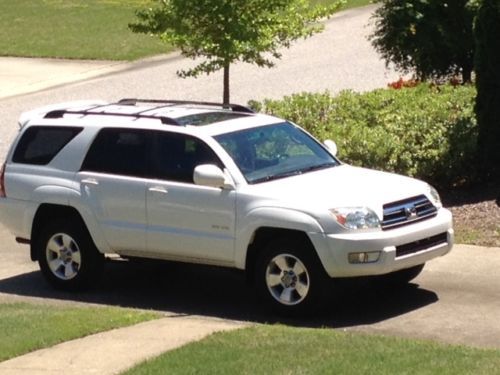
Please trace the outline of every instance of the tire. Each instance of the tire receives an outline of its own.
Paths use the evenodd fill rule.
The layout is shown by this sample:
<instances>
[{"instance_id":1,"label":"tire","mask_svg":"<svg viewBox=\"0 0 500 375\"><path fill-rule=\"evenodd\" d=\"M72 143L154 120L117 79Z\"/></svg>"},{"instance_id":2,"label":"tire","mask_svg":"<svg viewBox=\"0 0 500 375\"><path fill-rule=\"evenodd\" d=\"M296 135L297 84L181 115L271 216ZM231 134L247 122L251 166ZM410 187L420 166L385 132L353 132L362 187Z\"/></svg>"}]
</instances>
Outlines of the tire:
<instances>
[{"instance_id":1,"label":"tire","mask_svg":"<svg viewBox=\"0 0 500 375\"><path fill-rule=\"evenodd\" d=\"M270 242L262 249L256 263L255 272L256 285L259 296L268 307L281 315L294 316L311 314L319 309L326 300L326 288L329 278L319 260L313 246L302 241L296 241L285 239L278 239Z\"/></svg>"},{"instance_id":2,"label":"tire","mask_svg":"<svg viewBox=\"0 0 500 375\"><path fill-rule=\"evenodd\" d=\"M39 266L44 277L55 288L68 291L75 291L82 290L88 287L97 280L101 273L104 262L104 256L97 249L83 223L69 220L56 219L42 228L34 243L35 251L38 255Z\"/></svg>"},{"instance_id":3,"label":"tire","mask_svg":"<svg viewBox=\"0 0 500 375\"><path fill-rule=\"evenodd\" d=\"M403 286L407 284L418 276L422 271L425 265L425 263L410 268L404 269L390 273L386 275L382 276L384 282L393 286Z\"/></svg>"}]
</instances>

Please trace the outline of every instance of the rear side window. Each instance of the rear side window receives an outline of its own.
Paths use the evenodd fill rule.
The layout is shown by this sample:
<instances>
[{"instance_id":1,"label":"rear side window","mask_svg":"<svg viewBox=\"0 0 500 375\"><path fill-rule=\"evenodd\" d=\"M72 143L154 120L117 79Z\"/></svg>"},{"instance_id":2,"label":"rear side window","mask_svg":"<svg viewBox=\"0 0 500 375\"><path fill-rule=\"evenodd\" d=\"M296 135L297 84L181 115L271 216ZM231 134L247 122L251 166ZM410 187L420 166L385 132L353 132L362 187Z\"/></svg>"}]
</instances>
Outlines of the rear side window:
<instances>
[{"instance_id":1,"label":"rear side window","mask_svg":"<svg viewBox=\"0 0 500 375\"><path fill-rule=\"evenodd\" d=\"M81 132L83 128L79 127L67 127L35 126L26 130L22 136L13 155L13 162L27 164L44 165L48 164L75 136Z\"/></svg>"},{"instance_id":2,"label":"rear side window","mask_svg":"<svg viewBox=\"0 0 500 375\"><path fill-rule=\"evenodd\" d=\"M106 128L100 131L92 144L82 165L81 171L86 171L122 175L136 177L146 177L148 174L148 161L150 135L145 131L134 129Z\"/></svg>"}]
</instances>

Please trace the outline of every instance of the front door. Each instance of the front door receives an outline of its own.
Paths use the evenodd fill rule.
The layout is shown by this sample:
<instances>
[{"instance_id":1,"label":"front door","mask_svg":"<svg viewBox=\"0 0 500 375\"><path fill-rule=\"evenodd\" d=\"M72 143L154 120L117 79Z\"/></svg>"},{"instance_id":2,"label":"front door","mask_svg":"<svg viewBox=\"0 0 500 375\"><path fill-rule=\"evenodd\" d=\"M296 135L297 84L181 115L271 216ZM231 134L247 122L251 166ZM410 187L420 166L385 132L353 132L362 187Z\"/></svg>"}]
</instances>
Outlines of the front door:
<instances>
[{"instance_id":1,"label":"front door","mask_svg":"<svg viewBox=\"0 0 500 375\"><path fill-rule=\"evenodd\" d=\"M235 191L195 185L192 177L195 166L202 164L213 164L223 167L220 161L210 148L202 141L187 135L162 132L156 134L153 149L153 168L156 178L147 181L146 201L147 219L147 246L149 252L157 253L169 258L218 263L229 263L233 261L235 226Z\"/></svg>"}]
</instances>

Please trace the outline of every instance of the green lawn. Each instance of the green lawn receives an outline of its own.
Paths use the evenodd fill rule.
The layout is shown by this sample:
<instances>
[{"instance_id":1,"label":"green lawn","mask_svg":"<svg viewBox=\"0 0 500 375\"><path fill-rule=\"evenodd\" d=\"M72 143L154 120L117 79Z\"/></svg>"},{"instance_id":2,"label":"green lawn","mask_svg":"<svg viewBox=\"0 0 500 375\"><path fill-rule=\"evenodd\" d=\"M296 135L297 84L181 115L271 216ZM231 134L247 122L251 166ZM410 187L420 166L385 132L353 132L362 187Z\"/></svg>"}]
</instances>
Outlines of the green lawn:
<instances>
[{"instance_id":1,"label":"green lawn","mask_svg":"<svg viewBox=\"0 0 500 375\"><path fill-rule=\"evenodd\" d=\"M76 59L93 59L130 60L170 51L157 40L141 34L134 34L128 28L128 23L134 21L134 13L137 8L146 6L150 2L143 0L0 0L0 55L7 56L52 57L60 57Z\"/></svg>"},{"instance_id":2,"label":"green lawn","mask_svg":"<svg viewBox=\"0 0 500 375\"><path fill-rule=\"evenodd\" d=\"M76 59L132 60L171 51L172 49L154 38L141 34L134 34L128 28L128 24L135 21L135 10L146 7L153 2L146 0L0 0L0 56L45 57L52 57ZM369 0L348 0L347 7L366 5ZM313 3L329 4L333 0L313 0Z\"/></svg>"},{"instance_id":3,"label":"green lawn","mask_svg":"<svg viewBox=\"0 0 500 375\"><path fill-rule=\"evenodd\" d=\"M157 358L140 365L125 373L129 375L148 374L312 374L446 374L452 375L465 374L496 374L500 368L500 351L484 350L419 341L367 335L343 333L329 329L307 329L278 326L258 326L227 333L217 333L203 340L164 354Z\"/></svg>"},{"instance_id":4,"label":"green lawn","mask_svg":"<svg viewBox=\"0 0 500 375\"><path fill-rule=\"evenodd\" d=\"M157 313L118 308L84 307L65 307L40 304L15 303L13 304L0 304L0 361L24 354L31 351L55 345L55 344L99 332L135 324L144 321L160 317Z\"/></svg>"}]
</instances>

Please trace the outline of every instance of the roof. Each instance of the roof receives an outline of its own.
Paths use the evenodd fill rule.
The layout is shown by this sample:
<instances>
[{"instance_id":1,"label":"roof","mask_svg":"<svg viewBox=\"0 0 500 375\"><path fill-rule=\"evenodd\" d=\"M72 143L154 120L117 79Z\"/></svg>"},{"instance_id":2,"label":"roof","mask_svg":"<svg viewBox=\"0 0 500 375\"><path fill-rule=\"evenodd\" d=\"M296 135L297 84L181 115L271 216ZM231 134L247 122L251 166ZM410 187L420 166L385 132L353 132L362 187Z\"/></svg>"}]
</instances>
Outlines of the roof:
<instances>
[{"instance_id":1,"label":"roof","mask_svg":"<svg viewBox=\"0 0 500 375\"><path fill-rule=\"evenodd\" d=\"M251 109L241 105L235 104L230 104L226 105L218 103L191 101L167 100L145 99L122 99L115 103L99 103L76 108L70 107L54 109L45 114L44 118L60 118L67 114L74 115L92 115L96 114L100 115L125 117L158 119L164 124L185 126L186 125L205 125L254 114Z\"/></svg>"},{"instance_id":2,"label":"roof","mask_svg":"<svg viewBox=\"0 0 500 375\"><path fill-rule=\"evenodd\" d=\"M203 132L214 134L227 132L229 127L234 130L277 122L282 120L269 116L253 112L250 108L237 104L224 105L220 103L191 101L144 99L122 99L117 102L111 103L100 101L81 101L62 103L36 109L22 114L18 123L22 127L32 120L36 119L45 124L48 120L61 119L61 125L70 121L79 120L92 116L99 116L101 124L104 116L108 123L127 125L122 119L128 118L134 126L149 124L148 119L157 120L150 125L166 125L184 127L204 127ZM226 125L222 128L219 124Z\"/></svg>"}]
</instances>

